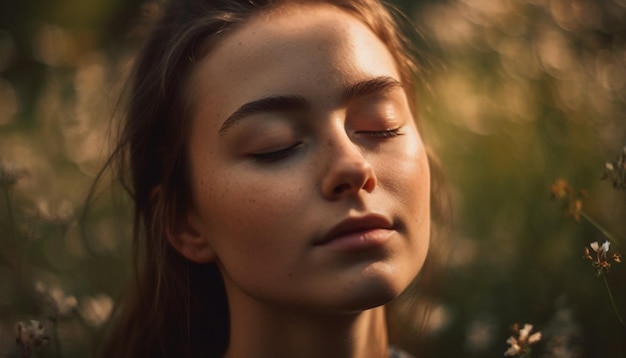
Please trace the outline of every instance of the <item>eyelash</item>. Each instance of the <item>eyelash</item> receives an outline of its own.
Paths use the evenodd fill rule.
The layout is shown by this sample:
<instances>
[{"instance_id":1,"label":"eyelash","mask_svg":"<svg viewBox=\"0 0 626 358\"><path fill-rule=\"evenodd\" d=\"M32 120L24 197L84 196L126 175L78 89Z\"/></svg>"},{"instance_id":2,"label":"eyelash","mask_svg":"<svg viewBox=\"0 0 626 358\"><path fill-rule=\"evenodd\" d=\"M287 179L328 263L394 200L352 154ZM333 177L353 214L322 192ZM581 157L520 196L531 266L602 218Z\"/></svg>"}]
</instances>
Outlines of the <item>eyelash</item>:
<instances>
[{"instance_id":1,"label":"eyelash","mask_svg":"<svg viewBox=\"0 0 626 358\"><path fill-rule=\"evenodd\" d=\"M395 137L401 135L400 131L401 127L380 131L359 131L355 133L360 134L364 134L371 137L379 139L385 139Z\"/></svg>"},{"instance_id":2,"label":"eyelash","mask_svg":"<svg viewBox=\"0 0 626 358\"><path fill-rule=\"evenodd\" d=\"M273 162L278 161L288 156L294 152L302 143L298 142L288 147L278 150L269 152L261 153L251 154L251 156L255 161L260 162Z\"/></svg>"},{"instance_id":3,"label":"eyelash","mask_svg":"<svg viewBox=\"0 0 626 358\"><path fill-rule=\"evenodd\" d=\"M298 149L302 143L298 142L288 147L274 151L268 152L251 154L251 156L255 161L268 163L275 162L287 157ZM382 140L395 137L403 134L400 131L400 127L397 128L379 131L357 131L356 134L363 134L373 138Z\"/></svg>"}]
</instances>

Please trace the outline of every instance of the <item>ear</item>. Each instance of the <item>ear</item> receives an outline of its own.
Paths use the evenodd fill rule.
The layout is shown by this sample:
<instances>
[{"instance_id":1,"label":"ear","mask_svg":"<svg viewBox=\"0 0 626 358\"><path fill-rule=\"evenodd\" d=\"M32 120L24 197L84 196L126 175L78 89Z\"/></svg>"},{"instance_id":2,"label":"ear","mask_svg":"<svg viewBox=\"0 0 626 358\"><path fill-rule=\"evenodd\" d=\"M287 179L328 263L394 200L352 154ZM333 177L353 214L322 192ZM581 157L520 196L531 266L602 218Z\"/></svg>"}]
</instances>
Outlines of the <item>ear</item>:
<instances>
[{"instance_id":1,"label":"ear","mask_svg":"<svg viewBox=\"0 0 626 358\"><path fill-rule=\"evenodd\" d=\"M215 261L216 256L207 238L202 233L200 223L200 219L193 209L189 209L187 216L176 221L174 228L168 229L167 234L168 240L173 247L183 256L189 260L198 263L209 263Z\"/></svg>"},{"instance_id":2,"label":"ear","mask_svg":"<svg viewBox=\"0 0 626 358\"><path fill-rule=\"evenodd\" d=\"M169 217L157 218L157 220L164 220L161 222L167 223L165 229L168 242L183 256L189 260L198 263L209 263L215 261L216 256L207 238L203 235L201 219L193 208L187 208L185 214L181 216L169 214L173 211L166 209L165 199L160 185L152 191L153 201L157 207L157 211L165 215L172 215Z\"/></svg>"}]
</instances>

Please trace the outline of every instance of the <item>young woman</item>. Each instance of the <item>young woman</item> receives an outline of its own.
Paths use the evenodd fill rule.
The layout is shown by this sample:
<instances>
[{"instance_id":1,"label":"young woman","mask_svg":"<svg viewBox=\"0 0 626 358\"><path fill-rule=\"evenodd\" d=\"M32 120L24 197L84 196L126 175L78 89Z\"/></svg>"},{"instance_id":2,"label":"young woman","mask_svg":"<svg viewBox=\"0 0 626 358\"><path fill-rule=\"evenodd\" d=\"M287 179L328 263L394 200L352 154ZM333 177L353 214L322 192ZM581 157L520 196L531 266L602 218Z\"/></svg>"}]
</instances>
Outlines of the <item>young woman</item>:
<instances>
[{"instance_id":1,"label":"young woman","mask_svg":"<svg viewBox=\"0 0 626 358\"><path fill-rule=\"evenodd\" d=\"M176 0L170 4L136 61L127 113L115 155L135 202L136 280L114 319L108 343L102 353L107 357L383 357L404 355L391 342L394 321L389 304L411 285L423 266L429 248L431 213L431 167L414 115L414 67L392 15L376 0L315 1L229 0Z\"/></svg>"}]
</instances>

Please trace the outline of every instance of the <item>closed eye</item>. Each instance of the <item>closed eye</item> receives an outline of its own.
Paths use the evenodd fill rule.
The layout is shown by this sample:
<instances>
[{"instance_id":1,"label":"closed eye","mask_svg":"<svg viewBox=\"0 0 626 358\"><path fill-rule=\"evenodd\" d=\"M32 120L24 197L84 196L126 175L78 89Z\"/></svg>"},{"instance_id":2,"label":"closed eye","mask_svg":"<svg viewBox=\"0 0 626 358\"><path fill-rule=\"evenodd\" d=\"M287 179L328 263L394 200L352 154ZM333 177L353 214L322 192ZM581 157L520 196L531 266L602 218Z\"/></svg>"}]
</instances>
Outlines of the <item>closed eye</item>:
<instances>
[{"instance_id":1,"label":"closed eye","mask_svg":"<svg viewBox=\"0 0 626 358\"><path fill-rule=\"evenodd\" d=\"M381 139L385 139L394 137L404 134L400 132L400 127L397 128L379 131L357 131L356 134L362 134L371 137Z\"/></svg>"},{"instance_id":2,"label":"closed eye","mask_svg":"<svg viewBox=\"0 0 626 358\"><path fill-rule=\"evenodd\" d=\"M270 163L282 160L282 159L286 158L295 152L302 144L301 141L290 146L280 149L268 152L254 153L249 155L257 162Z\"/></svg>"}]
</instances>

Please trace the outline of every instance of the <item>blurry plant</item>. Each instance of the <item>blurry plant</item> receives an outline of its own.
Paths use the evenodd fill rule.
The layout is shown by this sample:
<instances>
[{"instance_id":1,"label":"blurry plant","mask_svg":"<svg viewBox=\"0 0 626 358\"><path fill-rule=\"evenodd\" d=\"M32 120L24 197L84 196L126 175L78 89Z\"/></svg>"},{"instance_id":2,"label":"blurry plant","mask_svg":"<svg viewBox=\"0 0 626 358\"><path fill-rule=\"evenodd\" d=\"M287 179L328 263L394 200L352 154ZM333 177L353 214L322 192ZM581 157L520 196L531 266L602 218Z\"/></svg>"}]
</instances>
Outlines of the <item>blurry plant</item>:
<instances>
[{"instance_id":1,"label":"blurry plant","mask_svg":"<svg viewBox=\"0 0 626 358\"><path fill-rule=\"evenodd\" d=\"M27 171L0 161L0 188L2 196L2 209L0 217L0 225L8 235L5 240L1 241L1 250L4 254L5 262L14 273L15 284L19 289L20 299L30 300L29 290L25 289L25 282L30 281L25 279L23 269L23 249L35 223L27 223L27 225L20 225L21 213L16 202L14 186L27 175ZM16 337L15 341L21 352L21 357L29 357L38 349L48 344L50 339L42 322L34 319L27 322L20 321L15 324ZM41 283L36 283L35 288L44 300L53 300L52 295L44 289ZM59 347L55 329L55 346ZM57 315L55 309L55 314L50 317L54 319ZM54 296L60 296L56 292ZM25 233L24 227L28 228Z\"/></svg>"},{"instance_id":2,"label":"blurry plant","mask_svg":"<svg viewBox=\"0 0 626 358\"><path fill-rule=\"evenodd\" d=\"M610 247L610 241L606 241L601 245L597 242L592 242L590 245L591 249L596 253L595 258L591 255L589 248L585 247L584 250L584 258L585 258L591 261L593 266L596 270L598 276L602 274L608 272L611 266L610 261L607 257L608 252ZM617 253L613 253L611 257L612 261L619 263L621 262L621 255Z\"/></svg>"},{"instance_id":3,"label":"blurry plant","mask_svg":"<svg viewBox=\"0 0 626 358\"><path fill-rule=\"evenodd\" d=\"M14 185L18 180L27 175L27 171L23 169L17 168L8 164L4 162L0 162L0 186L6 194L8 189Z\"/></svg>"},{"instance_id":4,"label":"blurry plant","mask_svg":"<svg viewBox=\"0 0 626 358\"><path fill-rule=\"evenodd\" d=\"M540 341L543 335L538 331L532 334L530 334L534 326L530 324L525 324L521 330L516 322L511 328L515 334L511 336L506 341L510 346L504 354L504 356L525 357L531 357L531 348L530 346Z\"/></svg>"},{"instance_id":5,"label":"blurry plant","mask_svg":"<svg viewBox=\"0 0 626 358\"><path fill-rule=\"evenodd\" d=\"M4 211L2 212L4 215L0 216L0 226L7 235L7 240L2 241L3 244L0 251L4 254L5 262L9 264L12 268L19 280L21 274L20 255L11 255L12 249L9 245L17 245L19 241L17 232L16 215L11 192L16 183L27 174L26 170L13 166L0 160L0 189L2 197ZM4 216L6 216L6 220L2 220Z\"/></svg>"},{"instance_id":6,"label":"blurry plant","mask_svg":"<svg viewBox=\"0 0 626 358\"><path fill-rule=\"evenodd\" d=\"M610 181L613 185L614 188L619 189L626 190L626 146L624 146L618 158L615 162L605 162L605 170L602 179Z\"/></svg>"},{"instance_id":7,"label":"blurry plant","mask_svg":"<svg viewBox=\"0 0 626 358\"><path fill-rule=\"evenodd\" d=\"M565 179L558 179L551 185L551 192L554 198L563 201L566 205L565 215L573 217L576 221L580 221L581 216L585 217L586 215L582 209L582 198L586 197L587 195L586 191L582 190L576 192Z\"/></svg>"},{"instance_id":8,"label":"blurry plant","mask_svg":"<svg viewBox=\"0 0 626 358\"><path fill-rule=\"evenodd\" d=\"M31 256L34 243L44 240L60 240L65 238L69 227L76 221L70 202L64 201L57 207L40 200L36 201L23 195L17 186L28 174L27 170L0 161L0 227L3 237L0 241L0 269L12 273L4 277L10 277L9 282L5 282L5 289L11 287L14 294L12 300L0 302L0 310L2 321L7 320L15 322L16 347L21 357L36 356L45 345L47 350L51 349L55 357L62 357L59 325L72 322L95 327L87 317L81 320L82 313L79 309L78 300L74 295L66 293L56 279L52 267L47 267L45 262L30 262L37 256ZM20 321L25 315L36 318L28 321ZM8 347L0 347L0 357L4 351L13 349ZM106 317L109 310L100 315ZM42 281L39 276L46 277ZM8 304L10 308L2 307Z\"/></svg>"},{"instance_id":9,"label":"blurry plant","mask_svg":"<svg viewBox=\"0 0 626 358\"><path fill-rule=\"evenodd\" d=\"M583 358L582 346L584 341L583 337L583 328L576 320L575 310L568 302L567 295L565 294L558 298L556 303L557 307L549 321L542 327L543 340L545 341L545 352L542 356L546 358Z\"/></svg>"},{"instance_id":10,"label":"blurry plant","mask_svg":"<svg viewBox=\"0 0 626 358\"><path fill-rule=\"evenodd\" d=\"M36 320L31 320L29 323L21 322L16 323L16 342L21 349L23 358L28 358L39 348L48 344L50 340L46 334L46 330L43 324Z\"/></svg>"},{"instance_id":11,"label":"blurry plant","mask_svg":"<svg viewBox=\"0 0 626 358\"><path fill-rule=\"evenodd\" d=\"M590 260L597 275L602 277L614 311L620 323L626 325L619 309L616 304L612 291L606 277L612 263L621 263L621 254L617 253L609 254L610 247L612 242L616 246L621 247L620 242L615 235L601 225L583 209L582 198L586 197L587 193L583 190L576 191L565 179L558 179L552 184L551 188L552 196L556 199L564 203L566 216L571 216L578 222L582 217L603 234L607 238L602 245L597 241L589 243L589 247L584 247L584 253L583 258ZM605 169L602 179L611 181L615 189L626 189L626 146L624 146L617 162L606 162Z\"/></svg>"},{"instance_id":12,"label":"blurry plant","mask_svg":"<svg viewBox=\"0 0 626 358\"><path fill-rule=\"evenodd\" d=\"M44 199L30 197L21 190L21 180L27 178L28 171L0 160L0 232L2 236L0 242L0 274L7 273L0 277L0 326L5 323L15 327L15 344L0 339L0 357L18 357L53 356L59 358L69 356L86 356L80 345L84 345L109 317L113 307L113 301L109 295L101 293L91 296L85 293L77 295L67 291L63 284L64 266L57 263L68 257L64 247L59 249L63 254L57 257L49 251L52 246L67 245L70 229L76 226L76 215L72 203L65 199L54 205ZM12 293L3 295L2 289ZM71 283L75 292L78 287ZM23 319L32 316L32 321Z\"/></svg>"},{"instance_id":13,"label":"blurry plant","mask_svg":"<svg viewBox=\"0 0 626 358\"><path fill-rule=\"evenodd\" d=\"M571 185L565 179L558 179L551 185L551 191L553 198L562 201L566 207L565 212L565 216L572 216L577 222L582 217L598 230L611 242L621 247L620 242L611 232L606 229L583 209L582 199L587 196L587 192L584 190L575 191Z\"/></svg>"}]
</instances>

